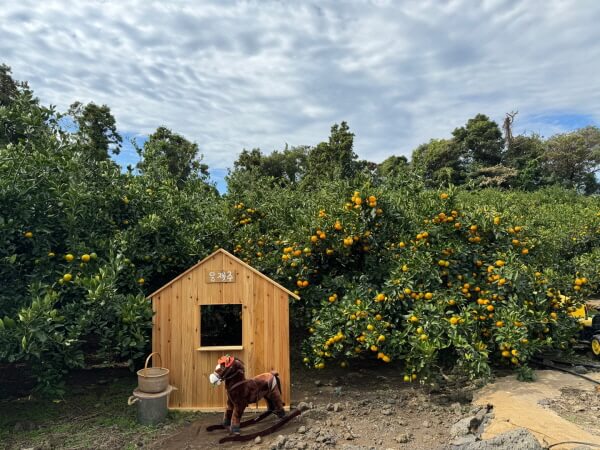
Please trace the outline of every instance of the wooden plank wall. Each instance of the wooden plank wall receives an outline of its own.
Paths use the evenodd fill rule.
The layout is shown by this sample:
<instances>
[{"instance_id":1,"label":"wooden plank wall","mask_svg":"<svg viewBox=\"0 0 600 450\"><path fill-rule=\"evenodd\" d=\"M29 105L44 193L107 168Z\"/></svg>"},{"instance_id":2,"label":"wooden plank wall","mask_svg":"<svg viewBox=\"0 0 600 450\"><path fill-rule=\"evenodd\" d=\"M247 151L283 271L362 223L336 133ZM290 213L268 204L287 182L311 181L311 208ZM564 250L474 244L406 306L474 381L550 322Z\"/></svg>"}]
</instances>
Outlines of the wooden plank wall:
<instances>
[{"instance_id":1,"label":"wooden plank wall","mask_svg":"<svg viewBox=\"0 0 600 450\"><path fill-rule=\"evenodd\" d=\"M246 364L246 377L273 370L279 371L286 406L290 404L289 320L288 294L267 280L223 253L218 253L158 293L153 299L153 351L160 351L163 366L170 369L170 383L179 389L170 395L169 408L216 410L222 410L225 404L225 388L210 385L208 377L214 370L218 359L225 351L199 351L200 321L199 306L203 304L243 304L243 350L226 352L239 358ZM236 281L232 283L207 283L206 270L230 270L236 272ZM154 356L153 361L158 366L158 361Z\"/></svg>"}]
</instances>

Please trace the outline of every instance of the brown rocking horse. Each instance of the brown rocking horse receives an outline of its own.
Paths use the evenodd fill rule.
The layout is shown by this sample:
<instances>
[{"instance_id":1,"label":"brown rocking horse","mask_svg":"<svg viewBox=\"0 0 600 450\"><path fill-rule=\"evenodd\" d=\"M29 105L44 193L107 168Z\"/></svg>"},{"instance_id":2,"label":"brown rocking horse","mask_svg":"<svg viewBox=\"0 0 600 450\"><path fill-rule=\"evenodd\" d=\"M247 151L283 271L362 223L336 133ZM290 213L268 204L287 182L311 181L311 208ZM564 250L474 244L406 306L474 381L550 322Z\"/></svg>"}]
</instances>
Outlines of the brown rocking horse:
<instances>
[{"instance_id":1,"label":"brown rocking horse","mask_svg":"<svg viewBox=\"0 0 600 450\"><path fill-rule=\"evenodd\" d=\"M227 405L222 424L207 427L207 432L219 429L229 429L232 436L222 438L219 443L231 441L245 441L272 433L301 413L299 409L293 410L290 414L286 415L282 398L280 379L277 372L264 373L250 379L245 379L245 370L243 362L237 358L228 355L220 358L214 372L208 377L213 385L219 385L224 381L227 394ZM240 429L258 422L274 413L279 419L275 424L261 431L249 434L240 435ZM268 406L267 411L253 419L241 422L241 418L245 409L250 404L255 403L264 398Z\"/></svg>"}]
</instances>

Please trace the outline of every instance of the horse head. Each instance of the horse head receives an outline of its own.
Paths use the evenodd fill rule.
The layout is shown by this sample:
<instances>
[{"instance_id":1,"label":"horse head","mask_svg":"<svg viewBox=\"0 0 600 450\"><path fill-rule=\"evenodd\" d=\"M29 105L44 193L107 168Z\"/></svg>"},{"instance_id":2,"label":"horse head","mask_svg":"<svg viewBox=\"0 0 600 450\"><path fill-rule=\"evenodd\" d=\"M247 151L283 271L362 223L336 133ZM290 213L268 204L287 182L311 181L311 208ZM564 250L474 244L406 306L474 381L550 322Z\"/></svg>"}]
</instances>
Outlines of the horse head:
<instances>
[{"instance_id":1,"label":"horse head","mask_svg":"<svg viewBox=\"0 0 600 450\"><path fill-rule=\"evenodd\" d=\"M226 355L219 358L214 371L209 377L210 382L214 385L219 385L223 382L241 373L243 377L245 370L243 362L237 358L227 355Z\"/></svg>"}]
</instances>

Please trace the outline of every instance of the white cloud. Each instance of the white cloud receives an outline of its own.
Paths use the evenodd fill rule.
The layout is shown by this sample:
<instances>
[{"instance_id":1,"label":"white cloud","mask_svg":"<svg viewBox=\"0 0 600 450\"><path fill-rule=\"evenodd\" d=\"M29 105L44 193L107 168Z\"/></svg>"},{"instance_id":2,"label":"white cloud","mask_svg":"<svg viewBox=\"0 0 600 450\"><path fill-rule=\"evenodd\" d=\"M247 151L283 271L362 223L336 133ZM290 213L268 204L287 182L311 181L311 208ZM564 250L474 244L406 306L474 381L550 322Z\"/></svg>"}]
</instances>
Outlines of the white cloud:
<instances>
[{"instance_id":1,"label":"white cloud","mask_svg":"<svg viewBox=\"0 0 600 450\"><path fill-rule=\"evenodd\" d=\"M242 148L260 147L267 152L285 145L315 144L327 138L331 124L345 119L356 134L355 148L361 157L379 161L392 154L407 154L419 144L435 137L445 137L480 111L500 122L507 111L518 110L516 129L550 134L569 127L559 119L563 115L584 117L600 123L600 32L595 19L600 16L600 2L585 0L572 3L554 0L472 2L467 0L316 2L216 1L212 3L125 1L70 2L25 0L5 3L0 10L0 61L12 66L15 78L27 80L41 100L65 110L74 100L109 104L122 132L147 134L163 124L197 142L211 168L230 167Z\"/></svg>"}]
</instances>

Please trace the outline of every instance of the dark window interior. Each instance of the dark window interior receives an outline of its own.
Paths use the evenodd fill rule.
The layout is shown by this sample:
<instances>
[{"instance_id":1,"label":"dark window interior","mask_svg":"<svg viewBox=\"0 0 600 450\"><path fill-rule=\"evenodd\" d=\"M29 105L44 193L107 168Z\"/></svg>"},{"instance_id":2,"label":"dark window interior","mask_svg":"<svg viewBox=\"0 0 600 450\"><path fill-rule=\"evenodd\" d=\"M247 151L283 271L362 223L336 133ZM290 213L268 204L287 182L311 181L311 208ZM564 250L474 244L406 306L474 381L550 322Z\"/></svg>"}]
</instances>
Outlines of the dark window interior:
<instances>
[{"instance_id":1,"label":"dark window interior","mask_svg":"<svg viewBox=\"0 0 600 450\"><path fill-rule=\"evenodd\" d=\"M217 305L200 305L200 311L201 327L200 347L221 346L242 346L242 304L219 304Z\"/></svg>"}]
</instances>

